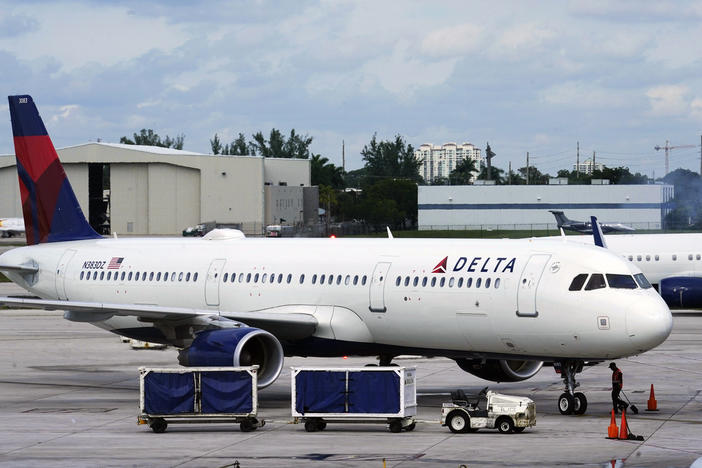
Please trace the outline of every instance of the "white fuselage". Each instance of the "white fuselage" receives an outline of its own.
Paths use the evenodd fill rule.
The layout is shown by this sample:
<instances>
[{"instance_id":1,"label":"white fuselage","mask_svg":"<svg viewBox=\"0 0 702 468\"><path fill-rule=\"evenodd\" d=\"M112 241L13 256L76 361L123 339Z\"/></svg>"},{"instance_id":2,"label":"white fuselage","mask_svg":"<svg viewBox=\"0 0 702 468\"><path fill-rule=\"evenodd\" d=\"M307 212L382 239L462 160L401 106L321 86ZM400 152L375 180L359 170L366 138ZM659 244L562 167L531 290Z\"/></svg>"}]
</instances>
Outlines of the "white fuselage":
<instances>
[{"instance_id":1,"label":"white fuselage","mask_svg":"<svg viewBox=\"0 0 702 468\"><path fill-rule=\"evenodd\" d=\"M28 282L18 273L8 273L14 281L44 299L125 304L157 305L210 310L225 317L231 312L307 313L315 316L319 323L314 337L340 344L339 353L344 354L344 343L367 343L453 356L607 359L641 353L662 343L672 327L671 313L653 289L605 289L568 291L574 276L584 273L636 274L639 269L603 249L549 240L347 239L151 239L105 239L46 244L15 249L0 256L0 263L13 264L36 262L40 271ZM153 326L133 317L116 316L95 325L117 332L134 327Z\"/></svg>"}]
</instances>

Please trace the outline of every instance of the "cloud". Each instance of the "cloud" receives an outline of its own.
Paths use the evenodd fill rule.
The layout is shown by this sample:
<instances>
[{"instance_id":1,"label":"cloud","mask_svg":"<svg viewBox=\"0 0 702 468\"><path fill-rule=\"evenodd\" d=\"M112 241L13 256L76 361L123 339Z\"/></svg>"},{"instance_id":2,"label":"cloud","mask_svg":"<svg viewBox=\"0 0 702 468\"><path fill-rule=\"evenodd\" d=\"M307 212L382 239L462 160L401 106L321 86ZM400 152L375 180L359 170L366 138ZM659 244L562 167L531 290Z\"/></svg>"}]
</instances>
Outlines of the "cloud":
<instances>
[{"instance_id":1,"label":"cloud","mask_svg":"<svg viewBox=\"0 0 702 468\"><path fill-rule=\"evenodd\" d=\"M688 87L684 85L664 85L651 88L645 94L649 98L650 110L650 114L658 116L682 116L688 113L690 107L688 95L690 91Z\"/></svg>"},{"instance_id":2,"label":"cloud","mask_svg":"<svg viewBox=\"0 0 702 468\"><path fill-rule=\"evenodd\" d=\"M75 111L79 109L78 105L72 104L74 105L64 105L59 108L59 113L52 116L51 119L54 122L58 122L59 120L63 120L68 119L71 114Z\"/></svg>"},{"instance_id":3,"label":"cloud","mask_svg":"<svg viewBox=\"0 0 702 468\"><path fill-rule=\"evenodd\" d=\"M542 102L553 105L580 108L600 109L620 107L626 105L628 101L624 95L625 91L609 89L593 84L581 81L573 81L552 86L540 92L539 95Z\"/></svg>"},{"instance_id":4,"label":"cloud","mask_svg":"<svg viewBox=\"0 0 702 468\"><path fill-rule=\"evenodd\" d=\"M11 38L35 31L38 27L38 22L30 16L22 14L15 14L11 13L0 17L0 38Z\"/></svg>"},{"instance_id":5,"label":"cloud","mask_svg":"<svg viewBox=\"0 0 702 468\"><path fill-rule=\"evenodd\" d=\"M544 25L536 23L525 23L515 25L498 34L497 40L491 48L493 52L506 56L519 57L523 57L523 54L531 55L544 44L557 35L556 31Z\"/></svg>"},{"instance_id":6,"label":"cloud","mask_svg":"<svg viewBox=\"0 0 702 468\"><path fill-rule=\"evenodd\" d=\"M482 43L483 35L483 27L468 23L465 24L437 29L427 34L421 42L421 49L425 54L435 57L447 57L463 55L476 51Z\"/></svg>"}]
</instances>

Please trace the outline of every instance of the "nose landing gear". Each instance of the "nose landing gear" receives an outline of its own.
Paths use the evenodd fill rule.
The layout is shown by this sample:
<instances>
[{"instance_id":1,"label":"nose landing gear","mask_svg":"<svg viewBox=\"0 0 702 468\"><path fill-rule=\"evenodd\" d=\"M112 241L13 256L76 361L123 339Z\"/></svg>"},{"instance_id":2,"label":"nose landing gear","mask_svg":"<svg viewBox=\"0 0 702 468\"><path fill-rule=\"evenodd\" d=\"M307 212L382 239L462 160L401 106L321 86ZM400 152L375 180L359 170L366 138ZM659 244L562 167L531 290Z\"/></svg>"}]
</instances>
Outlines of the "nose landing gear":
<instances>
[{"instance_id":1,"label":"nose landing gear","mask_svg":"<svg viewBox=\"0 0 702 468\"><path fill-rule=\"evenodd\" d=\"M560 396L558 400L558 408L560 413L565 415L574 414L585 414L587 407L587 398L583 393L574 391L579 385L576 381L575 377L577 373L582 371L583 365L583 361L571 360L559 361L563 381L565 385L565 391Z\"/></svg>"}]
</instances>

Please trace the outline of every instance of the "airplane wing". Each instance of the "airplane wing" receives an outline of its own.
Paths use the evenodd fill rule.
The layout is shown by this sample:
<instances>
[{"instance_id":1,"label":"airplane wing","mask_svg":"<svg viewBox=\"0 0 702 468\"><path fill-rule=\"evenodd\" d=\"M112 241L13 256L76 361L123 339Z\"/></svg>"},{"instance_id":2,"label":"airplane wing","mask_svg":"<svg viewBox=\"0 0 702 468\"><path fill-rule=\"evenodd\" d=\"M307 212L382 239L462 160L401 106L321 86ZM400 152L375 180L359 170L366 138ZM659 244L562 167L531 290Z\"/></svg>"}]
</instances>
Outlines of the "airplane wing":
<instances>
[{"instance_id":1,"label":"airplane wing","mask_svg":"<svg viewBox=\"0 0 702 468\"><path fill-rule=\"evenodd\" d=\"M90 302L48 300L29 298L0 297L0 305L21 308L53 310L61 310L66 311L65 318L72 321L83 322L96 322L106 320L113 316L133 316L153 321L166 320L185 320L199 316L211 316L216 315L268 331L281 338L289 338L300 339L310 336L315 332L318 322L314 316L308 313L301 313L291 312L289 308L284 312L277 313L268 311L262 312L240 312L208 310L161 306L146 304L117 304Z\"/></svg>"}]
</instances>

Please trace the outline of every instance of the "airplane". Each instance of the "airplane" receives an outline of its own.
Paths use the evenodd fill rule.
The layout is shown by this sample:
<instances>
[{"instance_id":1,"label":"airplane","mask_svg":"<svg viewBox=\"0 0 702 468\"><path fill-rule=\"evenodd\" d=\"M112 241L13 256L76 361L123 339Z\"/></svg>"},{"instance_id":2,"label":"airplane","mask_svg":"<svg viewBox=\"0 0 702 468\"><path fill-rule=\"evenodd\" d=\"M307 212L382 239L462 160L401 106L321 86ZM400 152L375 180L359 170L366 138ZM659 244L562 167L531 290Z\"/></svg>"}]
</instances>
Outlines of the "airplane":
<instances>
[{"instance_id":1,"label":"airplane","mask_svg":"<svg viewBox=\"0 0 702 468\"><path fill-rule=\"evenodd\" d=\"M591 222L570 220L565 215L563 211L557 210L548 210L553 214L556 219L558 228L588 234L592 234L592 226ZM604 234L605 233L619 231L634 231L634 228L618 223L599 223Z\"/></svg>"},{"instance_id":2,"label":"airplane","mask_svg":"<svg viewBox=\"0 0 702 468\"><path fill-rule=\"evenodd\" d=\"M9 237L14 237L24 235L25 231L24 222L22 218L0 218L0 237L4 238Z\"/></svg>"},{"instance_id":3,"label":"airplane","mask_svg":"<svg viewBox=\"0 0 702 468\"><path fill-rule=\"evenodd\" d=\"M670 308L702 308L702 233L671 233L669 234L621 234L607 236L606 240L608 249L629 261L641 270ZM568 241L589 244L593 243L593 236L567 236Z\"/></svg>"},{"instance_id":4,"label":"airplane","mask_svg":"<svg viewBox=\"0 0 702 468\"><path fill-rule=\"evenodd\" d=\"M534 376L545 362L559 362L565 389L557 401L561 414L584 414L587 408L586 394L576 391L576 377L585 364L634 355L659 346L671 333L672 317L668 308L636 266L603 248L555 240L511 239L430 239L248 238L235 229L216 229L201 238L102 238L87 223L31 96L9 96L27 244L0 255L0 272L40 299L0 297L0 303L10 307L64 310L66 320L88 323L126 337L180 347L179 364L187 366L260 365L258 382L261 389L273 383L281 372L285 356L379 356L379 365L389 365L394 357L405 353L449 357L463 370L484 379L501 382L520 381Z\"/></svg>"}]
</instances>

